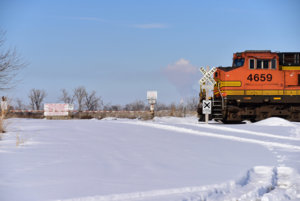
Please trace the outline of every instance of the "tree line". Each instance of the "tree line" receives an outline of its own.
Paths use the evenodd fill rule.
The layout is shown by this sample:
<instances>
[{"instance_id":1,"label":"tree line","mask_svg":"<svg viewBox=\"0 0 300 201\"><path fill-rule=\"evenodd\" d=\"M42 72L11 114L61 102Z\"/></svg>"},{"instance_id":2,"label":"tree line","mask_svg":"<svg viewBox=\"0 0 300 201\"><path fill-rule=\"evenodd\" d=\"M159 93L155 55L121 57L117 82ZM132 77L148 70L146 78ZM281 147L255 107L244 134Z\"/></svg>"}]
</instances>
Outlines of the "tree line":
<instances>
[{"instance_id":1,"label":"tree line","mask_svg":"<svg viewBox=\"0 0 300 201\"><path fill-rule=\"evenodd\" d=\"M61 103L74 104L76 110L81 111L95 111L99 110L112 111L123 111L121 110L130 111L146 111L150 110L149 105L147 101L139 100L134 101L124 105L118 104L114 104L108 103L104 104L102 98L96 94L96 91L88 92L84 86L80 86L76 88L71 92L69 92L65 89L61 89L59 97L57 101ZM28 95L29 100L29 104L25 105L21 99L11 100L11 109L18 110L43 110L44 99L47 95L46 90L36 89L31 89ZM198 99L197 97L189 97L185 101L178 104L174 103L166 104L159 102L155 105L155 110L178 110L197 111Z\"/></svg>"},{"instance_id":2,"label":"tree line","mask_svg":"<svg viewBox=\"0 0 300 201\"><path fill-rule=\"evenodd\" d=\"M81 86L74 89L73 93L69 93L66 89L62 89L60 97L58 98L58 102L63 103L73 104L76 105L76 109L79 111L87 110L91 111L95 111L101 109L103 102L100 96L97 96L95 91L88 92L85 87ZM24 110L28 109L35 110L43 110L43 108L44 100L47 95L46 91L41 89L31 89L28 95L29 101L29 105L24 104L22 100L20 99L16 99L12 105L13 109L18 110Z\"/></svg>"}]
</instances>

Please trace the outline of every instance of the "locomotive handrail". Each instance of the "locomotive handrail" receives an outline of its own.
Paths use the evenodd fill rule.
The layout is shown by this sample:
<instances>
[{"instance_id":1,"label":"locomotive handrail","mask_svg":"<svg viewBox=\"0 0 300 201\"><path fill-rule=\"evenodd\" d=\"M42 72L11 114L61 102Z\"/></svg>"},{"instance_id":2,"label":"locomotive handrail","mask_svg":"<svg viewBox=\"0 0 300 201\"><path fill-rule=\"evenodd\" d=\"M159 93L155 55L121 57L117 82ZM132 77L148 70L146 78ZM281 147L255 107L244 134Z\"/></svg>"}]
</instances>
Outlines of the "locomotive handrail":
<instances>
[{"instance_id":1,"label":"locomotive handrail","mask_svg":"<svg viewBox=\"0 0 300 201\"><path fill-rule=\"evenodd\" d=\"M222 111L224 108L224 99L220 89L220 82L218 82L217 85L218 90L222 100Z\"/></svg>"}]
</instances>

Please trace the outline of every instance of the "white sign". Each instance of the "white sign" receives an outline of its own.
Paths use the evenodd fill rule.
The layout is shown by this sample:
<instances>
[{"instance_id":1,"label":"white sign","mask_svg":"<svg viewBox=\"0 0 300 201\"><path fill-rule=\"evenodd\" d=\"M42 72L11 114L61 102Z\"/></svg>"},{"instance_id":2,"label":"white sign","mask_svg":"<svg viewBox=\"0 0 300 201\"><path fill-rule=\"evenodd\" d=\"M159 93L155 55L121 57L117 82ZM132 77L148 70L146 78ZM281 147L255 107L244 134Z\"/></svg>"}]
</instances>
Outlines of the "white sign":
<instances>
[{"instance_id":1,"label":"white sign","mask_svg":"<svg viewBox=\"0 0 300 201\"><path fill-rule=\"evenodd\" d=\"M147 99L150 105L151 104L155 104L157 99L157 91L147 91Z\"/></svg>"},{"instance_id":2,"label":"white sign","mask_svg":"<svg viewBox=\"0 0 300 201\"><path fill-rule=\"evenodd\" d=\"M148 101L150 99L155 99L156 101L157 97L157 91L147 91L147 97Z\"/></svg>"},{"instance_id":3,"label":"white sign","mask_svg":"<svg viewBox=\"0 0 300 201\"><path fill-rule=\"evenodd\" d=\"M72 109L72 104L56 103L52 104L44 104L44 116L68 116L70 109Z\"/></svg>"},{"instance_id":4,"label":"white sign","mask_svg":"<svg viewBox=\"0 0 300 201\"><path fill-rule=\"evenodd\" d=\"M202 105L202 113L205 114L211 114L211 100L203 100Z\"/></svg>"}]
</instances>

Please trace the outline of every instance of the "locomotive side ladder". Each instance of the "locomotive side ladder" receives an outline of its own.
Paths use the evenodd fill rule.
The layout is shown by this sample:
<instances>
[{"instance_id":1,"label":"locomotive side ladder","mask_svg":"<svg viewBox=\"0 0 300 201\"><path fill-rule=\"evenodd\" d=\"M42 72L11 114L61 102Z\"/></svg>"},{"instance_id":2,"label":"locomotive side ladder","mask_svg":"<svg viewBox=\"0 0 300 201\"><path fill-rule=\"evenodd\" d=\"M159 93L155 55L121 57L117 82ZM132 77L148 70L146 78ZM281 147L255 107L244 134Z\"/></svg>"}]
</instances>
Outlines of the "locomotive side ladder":
<instances>
[{"instance_id":1,"label":"locomotive side ladder","mask_svg":"<svg viewBox=\"0 0 300 201\"><path fill-rule=\"evenodd\" d=\"M212 112L212 119L217 120L215 121L219 121L223 120L223 115L222 113L223 109L222 104L222 100L220 99L213 99Z\"/></svg>"}]
</instances>

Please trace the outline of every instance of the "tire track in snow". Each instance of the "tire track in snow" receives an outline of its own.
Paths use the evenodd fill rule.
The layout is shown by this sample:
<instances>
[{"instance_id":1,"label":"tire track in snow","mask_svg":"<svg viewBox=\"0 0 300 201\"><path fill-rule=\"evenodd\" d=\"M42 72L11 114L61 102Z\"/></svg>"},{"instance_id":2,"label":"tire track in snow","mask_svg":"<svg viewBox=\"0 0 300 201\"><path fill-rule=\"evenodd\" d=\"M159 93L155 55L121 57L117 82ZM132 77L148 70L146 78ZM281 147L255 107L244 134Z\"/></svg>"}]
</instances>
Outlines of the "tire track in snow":
<instances>
[{"instance_id":1,"label":"tire track in snow","mask_svg":"<svg viewBox=\"0 0 300 201\"><path fill-rule=\"evenodd\" d=\"M154 123L142 122L130 122L123 121L117 123L123 123L128 124L145 126L159 129L172 131L182 133L186 133L194 135L209 137L223 139L234 141L250 143L257 144L269 147L275 147L289 149L295 151L300 151L300 146L275 142L265 141L254 139L238 137L229 135L225 135L208 132L203 132L196 130L170 125L163 125Z\"/></svg>"},{"instance_id":2,"label":"tire track in snow","mask_svg":"<svg viewBox=\"0 0 300 201\"><path fill-rule=\"evenodd\" d=\"M258 166L251 169L245 174L243 178L236 181L232 181L221 184L195 187L188 187L169 189L162 189L149 191L106 195L102 195L68 199L56 201L113 201L156 200L180 200L184 201L205 200L223 200L269 200L269 198L284 200L285 198L298 199L300 198L300 177L296 170L288 167L274 167ZM223 139L242 142L258 144L269 147L278 147L285 148L296 151L300 151L300 147L283 143L269 142L220 134L203 132L196 130L174 126L145 122L135 122L119 121L118 123L130 124L134 125L143 126L182 133Z\"/></svg>"},{"instance_id":3,"label":"tire track in snow","mask_svg":"<svg viewBox=\"0 0 300 201\"><path fill-rule=\"evenodd\" d=\"M182 188L166 189L149 191L141 192L130 193L116 194L100 196L92 196L88 197L76 198L60 200L55 200L58 201L126 201L137 200L141 200L149 198L160 197L174 195L179 195L189 193L197 193L201 192L204 194L212 194L219 188L226 189L228 184L224 184L222 185L207 186L195 187L186 187Z\"/></svg>"},{"instance_id":4,"label":"tire track in snow","mask_svg":"<svg viewBox=\"0 0 300 201\"><path fill-rule=\"evenodd\" d=\"M296 170L288 167L279 167L257 166L247 171L244 177L236 181L230 181L222 184L193 187L189 187L169 189L165 189L149 191L108 195L100 196L95 196L76 198L61 200L56 201L125 201L142 200L154 198L160 200L169 200L168 196L175 200L193 201L194 200L215 200L213 201L222 200L238 200L242 201L255 200L262 198L279 198L279 200L285 200L286 197L293 199L300 197L300 183L299 181L300 177Z\"/></svg>"},{"instance_id":5,"label":"tire track in snow","mask_svg":"<svg viewBox=\"0 0 300 201\"><path fill-rule=\"evenodd\" d=\"M281 136L267 133L261 132L252 131L240 129L234 128L230 128L222 126L215 126L204 124L198 124L186 123L182 123L183 125L187 125L196 127L212 129L218 130L227 131L252 135L263 137L267 137L272 138L282 139L294 141L300 141L300 138L291 137L287 136Z\"/></svg>"}]
</instances>

